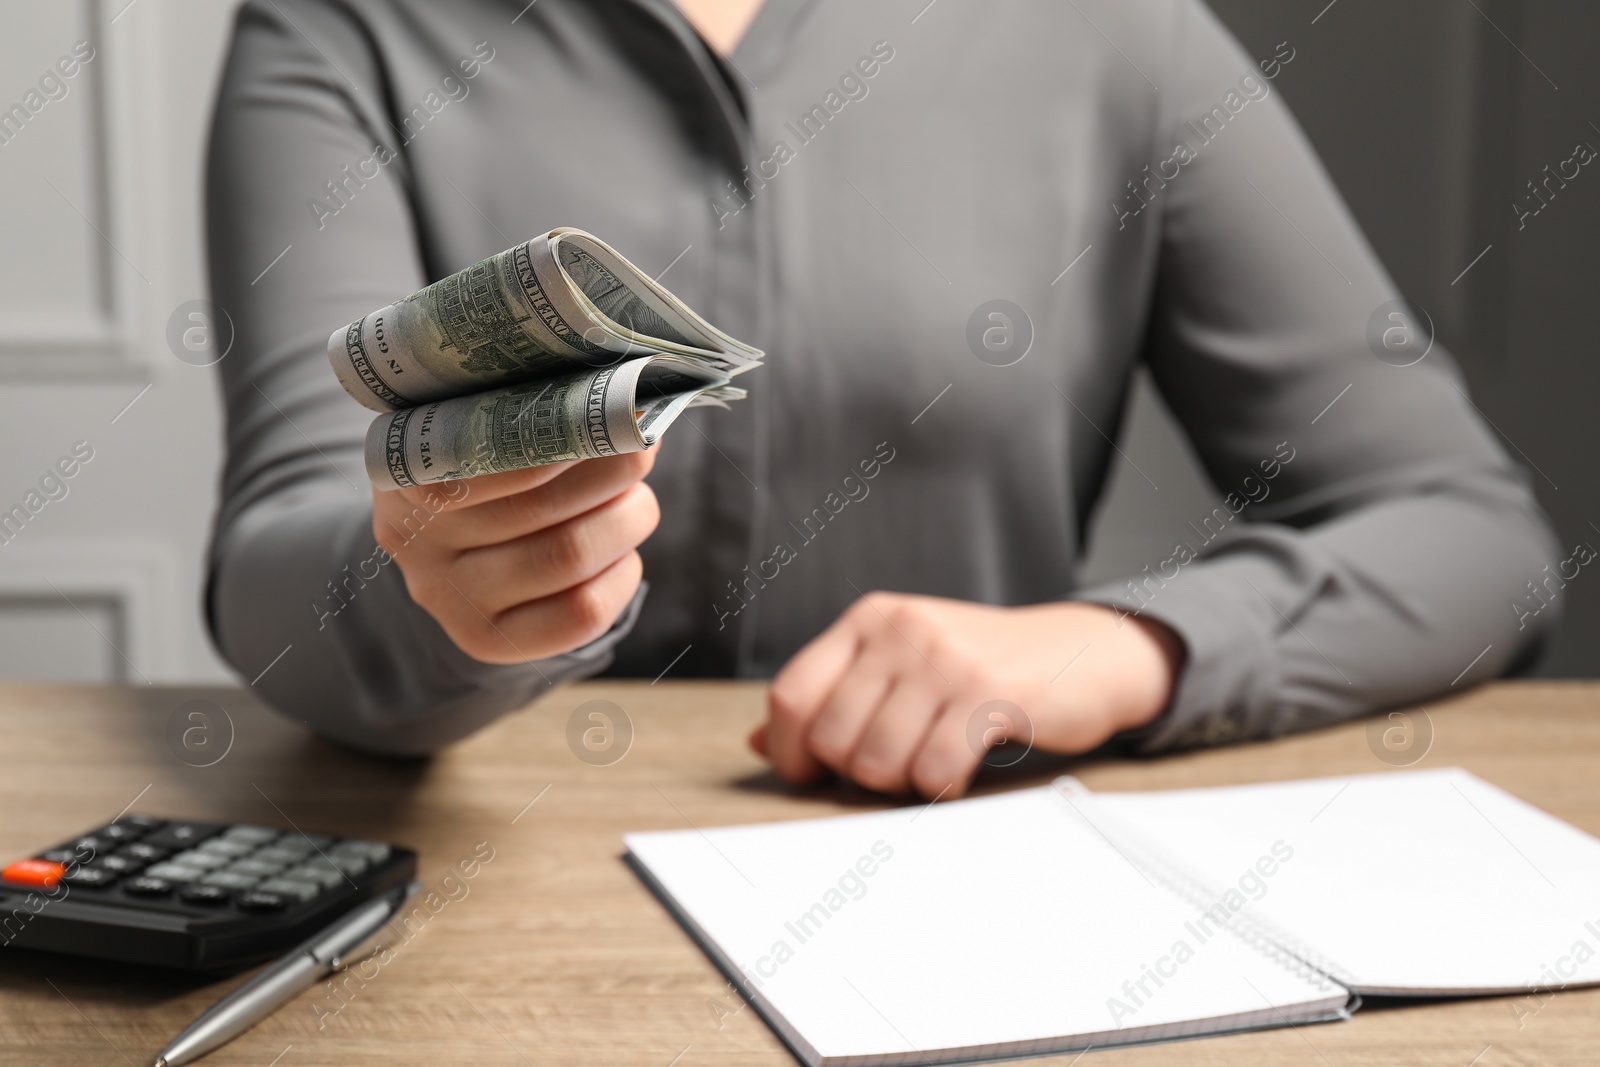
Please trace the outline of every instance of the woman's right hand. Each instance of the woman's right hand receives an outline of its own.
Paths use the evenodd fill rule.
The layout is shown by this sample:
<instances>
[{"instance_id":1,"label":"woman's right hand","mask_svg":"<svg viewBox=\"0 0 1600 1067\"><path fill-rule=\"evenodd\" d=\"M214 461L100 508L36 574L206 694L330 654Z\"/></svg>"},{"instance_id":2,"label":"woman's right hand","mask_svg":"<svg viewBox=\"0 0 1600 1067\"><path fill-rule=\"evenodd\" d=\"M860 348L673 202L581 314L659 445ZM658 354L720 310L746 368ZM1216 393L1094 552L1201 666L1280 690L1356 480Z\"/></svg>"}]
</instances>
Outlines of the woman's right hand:
<instances>
[{"instance_id":1,"label":"woman's right hand","mask_svg":"<svg viewBox=\"0 0 1600 1067\"><path fill-rule=\"evenodd\" d=\"M387 492L374 491L373 529L379 545L398 563L409 592L466 654L484 663L515 664L570 652L605 634L628 605L642 578L642 561L636 549L655 530L660 514L655 495L642 481L654 465L654 451L571 462Z\"/></svg>"}]
</instances>

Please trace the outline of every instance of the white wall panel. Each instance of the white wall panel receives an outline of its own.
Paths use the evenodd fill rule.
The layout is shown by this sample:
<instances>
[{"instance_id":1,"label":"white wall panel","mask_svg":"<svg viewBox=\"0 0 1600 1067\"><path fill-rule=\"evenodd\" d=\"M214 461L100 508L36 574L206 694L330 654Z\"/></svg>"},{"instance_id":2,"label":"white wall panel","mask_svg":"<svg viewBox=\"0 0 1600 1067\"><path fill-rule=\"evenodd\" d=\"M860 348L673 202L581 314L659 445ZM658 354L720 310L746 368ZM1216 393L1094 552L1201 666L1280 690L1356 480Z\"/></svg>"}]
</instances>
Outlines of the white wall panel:
<instances>
[{"instance_id":1,"label":"white wall panel","mask_svg":"<svg viewBox=\"0 0 1600 1067\"><path fill-rule=\"evenodd\" d=\"M0 117L32 91L81 40L95 52L87 64L0 146L0 456L0 518L21 505L28 517L0 533L0 677L97 678L130 682L213 681L227 677L204 635L201 614L204 551L222 450L214 371L185 365L168 352L164 327L174 307L206 294L202 254L202 169L207 121L235 4L201 0L0 0ZM69 479L50 480L75 445L93 454Z\"/></svg>"}]
</instances>

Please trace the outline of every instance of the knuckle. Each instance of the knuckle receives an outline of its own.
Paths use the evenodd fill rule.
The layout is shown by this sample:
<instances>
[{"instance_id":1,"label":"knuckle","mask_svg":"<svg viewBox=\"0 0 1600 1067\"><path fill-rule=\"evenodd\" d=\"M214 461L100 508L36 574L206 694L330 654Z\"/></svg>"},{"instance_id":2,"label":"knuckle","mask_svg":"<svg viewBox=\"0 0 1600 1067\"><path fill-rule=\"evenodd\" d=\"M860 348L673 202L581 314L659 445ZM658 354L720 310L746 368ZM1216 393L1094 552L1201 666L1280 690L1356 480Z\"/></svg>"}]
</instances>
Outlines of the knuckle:
<instances>
[{"instance_id":1,"label":"knuckle","mask_svg":"<svg viewBox=\"0 0 1600 1067\"><path fill-rule=\"evenodd\" d=\"M559 575L571 574L582 569L588 558L589 550L589 539L584 523L577 521L571 521L549 531L545 551L546 562L551 571Z\"/></svg>"},{"instance_id":2,"label":"knuckle","mask_svg":"<svg viewBox=\"0 0 1600 1067\"><path fill-rule=\"evenodd\" d=\"M877 617L873 609L872 593L855 600L846 610L843 614L843 618L854 624L860 625Z\"/></svg>"},{"instance_id":3,"label":"knuckle","mask_svg":"<svg viewBox=\"0 0 1600 1067\"><path fill-rule=\"evenodd\" d=\"M503 643L489 628L480 621L469 621L464 624L446 628L447 633L463 652L481 662L496 662L503 658Z\"/></svg>"},{"instance_id":4,"label":"knuckle","mask_svg":"<svg viewBox=\"0 0 1600 1067\"><path fill-rule=\"evenodd\" d=\"M931 620L927 609L914 601L902 600L897 602L885 613L894 625L910 633L927 634L931 629Z\"/></svg>"},{"instance_id":5,"label":"knuckle","mask_svg":"<svg viewBox=\"0 0 1600 1067\"><path fill-rule=\"evenodd\" d=\"M658 527L661 517L661 510L658 498L650 487L641 483L632 490L634 497L633 505L637 511L642 530L640 540L647 538Z\"/></svg>"},{"instance_id":6,"label":"knuckle","mask_svg":"<svg viewBox=\"0 0 1600 1067\"><path fill-rule=\"evenodd\" d=\"M810 717L810 710L801 704L796 683L781 677L773 685L770 695L770 703L772 719L779 729L786 732L797 732L805 728Z\"/></svg>"},{"instance_id":7,"label":"knuckle","mask_svg":"<svg viewBox=\"0 0 1600 1067\"><path fill-rule=\"evenodd\" d=\"M632 477L641 478L649 473L655 465L656 454L654 448L646 451L625 454L625 469Z\"/></svg>"},{"instance_id":8,"label":"knuckle","mask_svg":"<svg viewBox=\"0 0 1600 1067\"><path fill-rule=\"evenodd\" d=\"M954 681L969 680L979 686L986 685L991 679L992 671L990 667L977 659L969 645L945 631L926 629L914 637L929 662L936 665Z\"/></svg>"},{"instance_id":9,"label":"knuckle","mask_svg":"<svg viewBox=\"0 0 1600 1067\"><path fill-rule=\"evenodd\" d=\"M444 626L446 632L460 649L471 657L481 660L484 658L484 645L481 634L474 629L470 624L464 625L449 624Z\"/></svg>"},{"instance_id":10,"label":"knuckle","mask_svg":"<svg viewBox=\"0 0 1600 1067\"><path fill-rule=\"evenodd\" d=\"M944 634L923 615L915 612L893 617L880 633L880 642L887 649L892 650L892 658L897 662L926 666L929 662L939 663L951 653L950 643Z\"/></svg>"},{"instance_id":11,"label":"knuckle","mask_svg":"<svg viewBox=\"0 0 1600 1067\"><path fill-rule=\"evenodd\" d=\"M444 584L437 569L431 566L401 565L401 571L407 591L412 600L433 614L438 615L442 599L441 594Z\"/></svg>"},{"instance_id":12,"label":"knuckle","mask_svg":"<svg viewBox=\"0 0 1600 1067\"><path fill-rule=\"evenodd\" d=\"M386 500L380 500L375 504L372 515L371 530L377 542L393 555L404 543L397 530L396 509ZM385 494L390 497L395 494Z\"/></svg>"},{"instance_id":13,"label":"knuckle","mask_svg":"<svg viewBox=\"0 0 1600 1067\"><path fill-rule=\"evenodd\" d=\"M476 658L485 659L483 652L495 635L484 619L474 610L450 607L436 611L429 611L435 619L459 644L464 640L476 649L473 653Z\"/></svg>"},{"instance_id":14,"label":"knuckle","mask_svg":"<svg viewBox=\"0 0 1600 1067\"><path fill-rule=\"evenodd\" d=\"M527 490L502 498L501 504L507 519L518 528L536 530L544 526L546 513L543 495L535 490Z\"/></svg>"},{"instance_id":15,"label":"knuckle","mask_svg":"<svg viewBox=\"0 0 1600 1067\"><path fill-rule=\"evenodd\" d=\"M895 594L879 591L871 591L862 596L853 608L858 614L873 618L891 617L899 606L899 601Z\"/></svg>"},{"instance_id":16,"label":"knuckle","mask_svg":"<svg viewBox=\"0 0 1600 1067\"><path fill-rule=\"evenodd\" d=\"M586 644L602 635L609 629L616 612L605 590L596 581L588 581L569 590L564 594L566 613L572 635L579 645Z\"/></svg>"},{"instance_id":17,"label":"knuckle","mask_svg":"<svg viewBox=\"0 0 1600 1067\"><path fill-rule=\"evenodd\" d=\"M805 744L808 749L819 761L836 768L848 765L851 761L854 739L838 729L819 729L824 717L818 714L806 727L796 726L797 731L804 729Z\"/></svg>"},{"instance_id":18,"label":"knuckle","mask_svg":"<svg viewBox=\"0 0 1600 1067\"><path fill-rule=\"evenodd\" d=\"M428 512L431 517L435 518L452 508L453 502L452 498L439 491L436 487L429 487L426 492L421 494L418 503Z\"/></svg>"}]
</instances>

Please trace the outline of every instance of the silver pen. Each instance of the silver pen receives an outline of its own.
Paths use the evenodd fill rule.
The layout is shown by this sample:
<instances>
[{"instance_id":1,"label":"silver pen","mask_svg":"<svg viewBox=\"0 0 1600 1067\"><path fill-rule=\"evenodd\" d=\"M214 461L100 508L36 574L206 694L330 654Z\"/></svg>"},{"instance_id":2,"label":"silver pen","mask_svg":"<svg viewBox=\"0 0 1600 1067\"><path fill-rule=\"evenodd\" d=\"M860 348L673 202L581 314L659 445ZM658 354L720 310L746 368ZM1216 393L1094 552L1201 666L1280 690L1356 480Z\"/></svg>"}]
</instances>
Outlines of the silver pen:
<instances>
[{"instance_id":1,"label":"silver pen","mask_svg":"<svg viewBox=\"0 0 1600 1067\"><path fill-rule=\"evenodd\" d=\"M179 1067L206 1055L237 1037L336 969L398 914L422 886L414 882L389 892L353 910L227 995L188 1026L159 1054L154 1067Z\"/></svg>"}]
</instances>

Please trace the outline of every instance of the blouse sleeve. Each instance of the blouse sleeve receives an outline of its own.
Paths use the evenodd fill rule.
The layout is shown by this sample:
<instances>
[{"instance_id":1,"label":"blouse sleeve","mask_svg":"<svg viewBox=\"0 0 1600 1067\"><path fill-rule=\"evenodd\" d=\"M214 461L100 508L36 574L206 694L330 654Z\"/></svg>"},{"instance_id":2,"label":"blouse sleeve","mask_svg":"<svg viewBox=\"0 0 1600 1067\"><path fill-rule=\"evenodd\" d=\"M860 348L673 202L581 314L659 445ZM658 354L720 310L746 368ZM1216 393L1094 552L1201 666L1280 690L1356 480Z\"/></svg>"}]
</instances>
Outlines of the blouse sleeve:
<instances>
[{"instance_id":1,"label":"blouse sleeve","mask_svg":"<svg viewBox=\"0 0 1600 1067\"><path fill-rule=\"evenodd\" d=\"M206 180L210 281L219 323L232 322L233 345L219 365L227 415L227 458L209 565L208 618L219 651L269 705L319 732L356 747L398 754L425 753L460 738L564 681L600 671L636 616L643 590L607 635L568 655L507 666L488 665L469 658L410 597L398 569L376 545L361 443L373 415L343 393L325 358L326 337L335 328L427 284L406 157L384 112L379 69L368 42L335 6L278 0L246 3L240 11L213 122ZM420 507L406 527L411 536L424 536L431 513Z\"/></svg>"},{"instance_id":2,"label":"blouse sleeve","mask_svg":"<svg viewBox=\"0 0 1600 1067\"><path fill-rule=\"evenodd\" d=\"M1226 503L1176 540L1169 558L1141 573L1078 595L1171 625L1188 646L1188 662L1168 714L1139 736L1147 750L1272 736L1432 697L1500 674L1527 657L1555 618L1516 609L1559 554L1525 477L1483 423L1449 354L1437 343L1418 361L1424 329L1388 313L1409 314L1278 93L1202 3L1192 2L1166 102L1165 131L1140 196L1130 197L1124 225L1158 227L1160 264L1146 358L1154 379Z\"/></svg>"}]
</instances>

